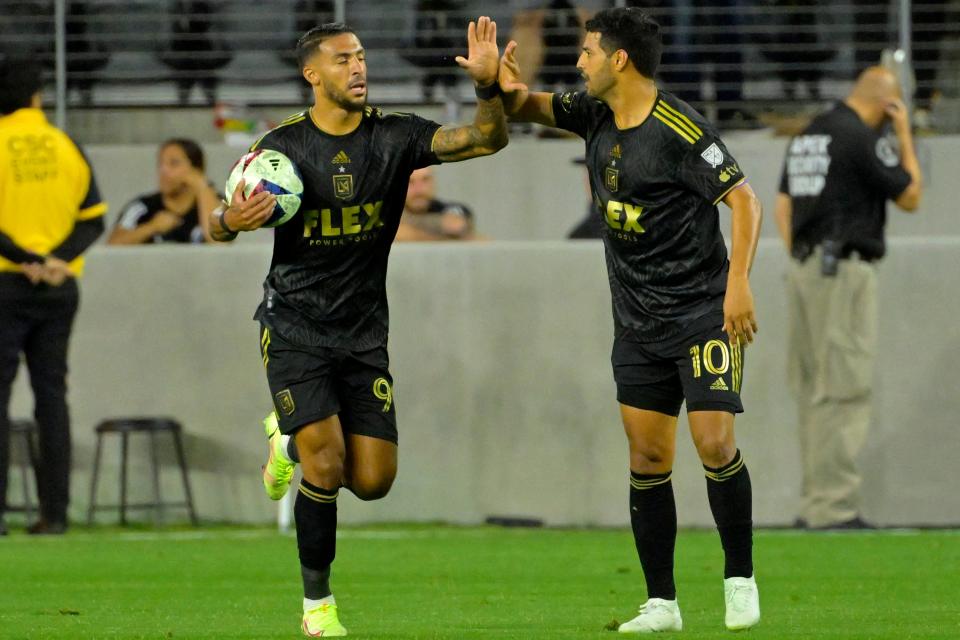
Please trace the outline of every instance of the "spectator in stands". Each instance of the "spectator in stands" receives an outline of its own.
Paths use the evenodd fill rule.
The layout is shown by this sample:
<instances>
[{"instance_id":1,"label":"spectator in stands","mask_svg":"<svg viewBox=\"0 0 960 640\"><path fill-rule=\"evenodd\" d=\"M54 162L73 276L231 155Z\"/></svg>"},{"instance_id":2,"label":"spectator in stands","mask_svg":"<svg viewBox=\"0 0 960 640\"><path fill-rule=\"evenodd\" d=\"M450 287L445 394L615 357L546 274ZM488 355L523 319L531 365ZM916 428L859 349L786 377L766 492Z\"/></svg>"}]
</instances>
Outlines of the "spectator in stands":
<instances>
[{"instance_id":1,"label":"spectator in stands","mask_svg":"<svg viewBox=\"0 0 960 640\"><path fill-rule=\"evenodd\" d=\"M603 8L607 4L595 0L581 1L575 4L567 0L530 0L512 3L515 8L510 38L518 42L517 50L521 69L524 75L520 80L529 85L534 85L537 80L548 90L572 88L580 83L580 77L575 68L584 36L583 25L587 17L597 9Z\"/></svg>"},{"instance_id":2,"label":"spectator in stands","mask_svg":"<svg viewBox=\"0 0 960 640\"><path fill-rule=\"evenodd\" d=\"M478 239L474 232L474 222L472 212L464 204L436 200L436 180L431 166L414 171L410 176L405 205L396 237L396 241L423 241L468 240Z\"/></svg>"},{"instance_id":3,"label":"spectator in stands","mask_svg":"<svg viewBox=\"0 0 960 640\"><path fill-rule=\"evenodd\" d=\"M177 72L176 81L181 106L189 103L191 88L196 82L201 86L208 104L215 104L218 80L215 71L227 65L232 58L232 54L216 31L217 3L200 0L175 0L171 6L172 23L169 50L162 54L161 60Z\"/></svg>"},{"instance_id":4,"label":"spectator in stands","mask_svg":"<svg viewBox=\"0 0 960 640\"><path fill-rule=\"evenodd\" d=\"M139 196L124 207L120 214L107 243L115 245L174 242L179 243L202 243L211 241L209 234L209 221L212 215L222 204L222 199L212 186L204 171L205 164L203 151L197 143L188 139L171 139L161 145L158 152L157 170L158 192Z\"/></svg>"},{"instance_id":5,"label":"spectator in stands","mask_svg":"<svg viewBox=\"0 0 960 640\"><path fill-rule=\"evenodd\" d=\"M27 530L35 534L62 534L67 528L71 447L69 414L66 398L67 351L79 297L77 279L83 271L83 254L102 232L106 204L102 202L93 173L80 148L65 134L48 123L40 108L41 68L38 62L5 58L0 63L0 535L7 533L3 523L9 455L9 404L12 385L24 354L35 399L35 415L39 437L40 465L36 471L41 518Z\"/></svg>"}]
</instances>

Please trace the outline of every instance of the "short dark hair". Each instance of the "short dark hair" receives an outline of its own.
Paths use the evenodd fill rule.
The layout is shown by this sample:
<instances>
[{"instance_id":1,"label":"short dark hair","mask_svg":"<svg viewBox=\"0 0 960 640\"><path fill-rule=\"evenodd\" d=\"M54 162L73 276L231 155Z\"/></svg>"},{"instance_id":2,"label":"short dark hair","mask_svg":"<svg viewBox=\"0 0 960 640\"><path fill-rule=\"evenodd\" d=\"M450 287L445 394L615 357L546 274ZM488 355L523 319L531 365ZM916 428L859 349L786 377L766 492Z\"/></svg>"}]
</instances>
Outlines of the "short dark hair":
<instances>
[{"instance_id":1,"label":"short dark hair","mask_svg":"<svg viewBox=\"0 0 960 640\"><path fill-rule=\"evenodd\" d=\"M6 115L22 108L29 107L33 96L42 88L43 80L43 70L39 63L33 60L2 57L0 61L0 114Z\"/></svg>"},{"instance_id":2,"label":"short dark hair","mask_svg":"<svg viewBox=\"0 0 960 640\"><path fill-rule=\"evenodd\" d=\"M662 47L660 25L647 14L636 7L606 9L599 12L584 24L586 32L600 33L600 45L608 55L622 48L638 72L647 78L653 78L660 62Z\"/></svg>"},{"instance_id":3,"label":"short dark hair","mask_svg":"<svg viewBox=\"0 0 960 640\"><path fill-rule=\"evenodd\" d=\"M193 140L184 138L173 138L165 141L160 147L161 150L171 146L177 146L181 148L188 159L192 167L204 171L205 167L205 162L204 153L200 145Z\"/></svg>"},{"instance_id":4,"label":"short dark hair","mask_svg":"<svg viewBox=\"0 0 960 640\"><path fill-rule=\"evenodd\" d=\"M355 33L353 29L343 23L338 22L321 24L309 30L300 37L296 45L295 53L300 70L302 71L307 61L315 52L317 47L326 39L345 33Z\"/></svg>"}]
</instances>

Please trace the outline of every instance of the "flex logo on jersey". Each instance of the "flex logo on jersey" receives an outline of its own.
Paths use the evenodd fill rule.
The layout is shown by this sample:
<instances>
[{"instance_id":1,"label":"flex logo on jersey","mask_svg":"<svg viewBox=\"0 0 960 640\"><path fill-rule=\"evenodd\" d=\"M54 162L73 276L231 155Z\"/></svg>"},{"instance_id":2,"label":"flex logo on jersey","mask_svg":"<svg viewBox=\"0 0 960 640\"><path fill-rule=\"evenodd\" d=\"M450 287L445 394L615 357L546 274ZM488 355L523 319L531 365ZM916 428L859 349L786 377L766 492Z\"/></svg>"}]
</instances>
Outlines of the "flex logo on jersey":
<instances>
[{"instance_id":1,"label":"flex logo on jersey","mask_svg":"<svg viewBox=\"0 0 960 640\"><path fill-rule=\"evenodd\" d=\"M318 230L322 238L335 238L347 236L356 236L384 226L381 216L382 200L375 203L369 203L337 209L308 210L304 212L304 238L314 238Z\"/></svg>"},{"instance_id":2,"label":"flex logo on jersey","mask_svg":"<svg viewBox=\"0 0 960 640\"><path fill-rule=\"evenodd\" d=\"M640 234L646 232L639 222L643 212L642 206L610 200L607 204L605 215L605 220L608 226L615 230Z\"/></svg>"}]
</instances>

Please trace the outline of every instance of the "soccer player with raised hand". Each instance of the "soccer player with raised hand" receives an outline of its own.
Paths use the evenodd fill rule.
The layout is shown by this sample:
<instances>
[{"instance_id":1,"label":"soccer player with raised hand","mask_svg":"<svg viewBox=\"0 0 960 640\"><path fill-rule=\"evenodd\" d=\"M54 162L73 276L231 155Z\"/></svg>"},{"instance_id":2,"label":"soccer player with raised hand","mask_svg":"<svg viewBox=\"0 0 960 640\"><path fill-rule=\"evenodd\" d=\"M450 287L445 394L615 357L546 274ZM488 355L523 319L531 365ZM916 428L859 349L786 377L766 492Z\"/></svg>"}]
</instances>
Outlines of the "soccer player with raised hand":
<instances>
[{"instance_id":1,"label":"soccer player with raised hand","mask_svg":"<svg viewBox=\"0 0 960 640\"><path fill-rule=\"evenodd\" d=\"M569 130L584 138L592 193L605 230L604 239L616 332L611 361L630 455L630 514L635 541L649 596L636 617L618 627L621 633L639 633L682 630L673 572L677 517L671 480L678 413L686 400L691 433L705 472L709 501L725 554L724 587L726 606L725 624L731 631L749 628L760 622L759 598L752 565L752 502L750 477L734 437L734 415L743 411L740 395L744 347L753 340L757 327L748 277L758 238L762 210L740 167L709 122L687 104L655 85L654 78L661 54L660 27L638 8L616 8L598 12L586 25L586 35L577 65L587 90L556 94L531 92L521 83L514 42L509 43L501 60L500 81L509 118ZM729 259L719 227L718 203L723 202L732 210L732 246Z\"/></svg>"},{"instance_id":2,"label":"soccer player with raised hand","mask_svg":"<svg viewBox=\"0 0 960 640\"><path fill-rule=\"evenodd\" d=\"M304 594L302 631L313 638L346 636L329 583L335 552L338 492L343 486L365 501L385 497L397 473L397 435L393 381L388 369L386 276L388 255L399 225L410 173L424 166L493 154L507 144L506 120L497 80L500 54L496 42L496 24L485 16L468 25L468 54L456 60L475 82L478 103L473 124L446 127L411 114L387 113L367 105L366 53L356 34L343 24L326 24L310 30L300 38L296 51L303 77L312 86L315 102L311 108L286 119L250 148L277 150L291 159L303 175L304 191L300 211L288 222L275 228L273 258L256 318L261 322L261 352L276 410L265 421L270 453L262 475L269 497L282 499L291 480L294 463L300 462L303 474L294 509ZM225 242L262 226L272 214L276 197L262 192L244 201L242 180L227 207L211 224L214 239Z\"/></svg>"}]
</instances>

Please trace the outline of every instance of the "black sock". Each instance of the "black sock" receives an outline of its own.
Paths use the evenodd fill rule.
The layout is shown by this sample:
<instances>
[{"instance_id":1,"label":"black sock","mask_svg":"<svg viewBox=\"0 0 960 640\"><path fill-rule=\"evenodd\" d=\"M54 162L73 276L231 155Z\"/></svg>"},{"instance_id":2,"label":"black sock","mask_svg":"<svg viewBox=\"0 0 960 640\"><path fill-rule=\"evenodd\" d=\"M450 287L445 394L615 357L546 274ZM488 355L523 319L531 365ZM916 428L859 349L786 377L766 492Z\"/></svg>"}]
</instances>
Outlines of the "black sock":
<instances>
[{"instance_id":1,"label":"black sock","mask_svg":"<svg viewBox=\"0 0 960 640\"><path fill-rule=\"evenodd\" d=\"M290 436L285 451L287 456L289 460L295 463L300 463L300 459L294 436Z\"/></svg>"},{"instance_id":2,"label":"black sock","mask_svg":"<svg viewBox=\"0 0 960 640\"><path fill-rule=\"evenodd\" d=\"M718 529L725 555L725 565L724 578L753 576L752 549L752 493L750 477L740 452L738 449L732 461L719 469L714 469L704 466L706 478L709 503Z\"/></svg>"},{"instance_id":3,"label":"black sock","mask_svg":"<svg viewBox=\"0 0 960 640\"><path fill-rule=\"evenodd\" d=\"M304 598L317 600L332 595L329 586L330 566L335 558L336 544L337 509L336 502L338 490L329 490L314 486L303 479L300 484L294 507L298 546L304 586Z\"/></svg>"},{"instance_id":4,"label":"black sock","mask_svg":"<svg viewBox=\"0 0 960 640\"><path fill-rule=\"evenodd\" d=\"M677 515L671 479L672 472L655 475L644 475L631 472L630 508L632 528L639 557L646 581L648 598L677 599L673 573L675 544L677 533Z\"/></svg>"}]
</instances>

